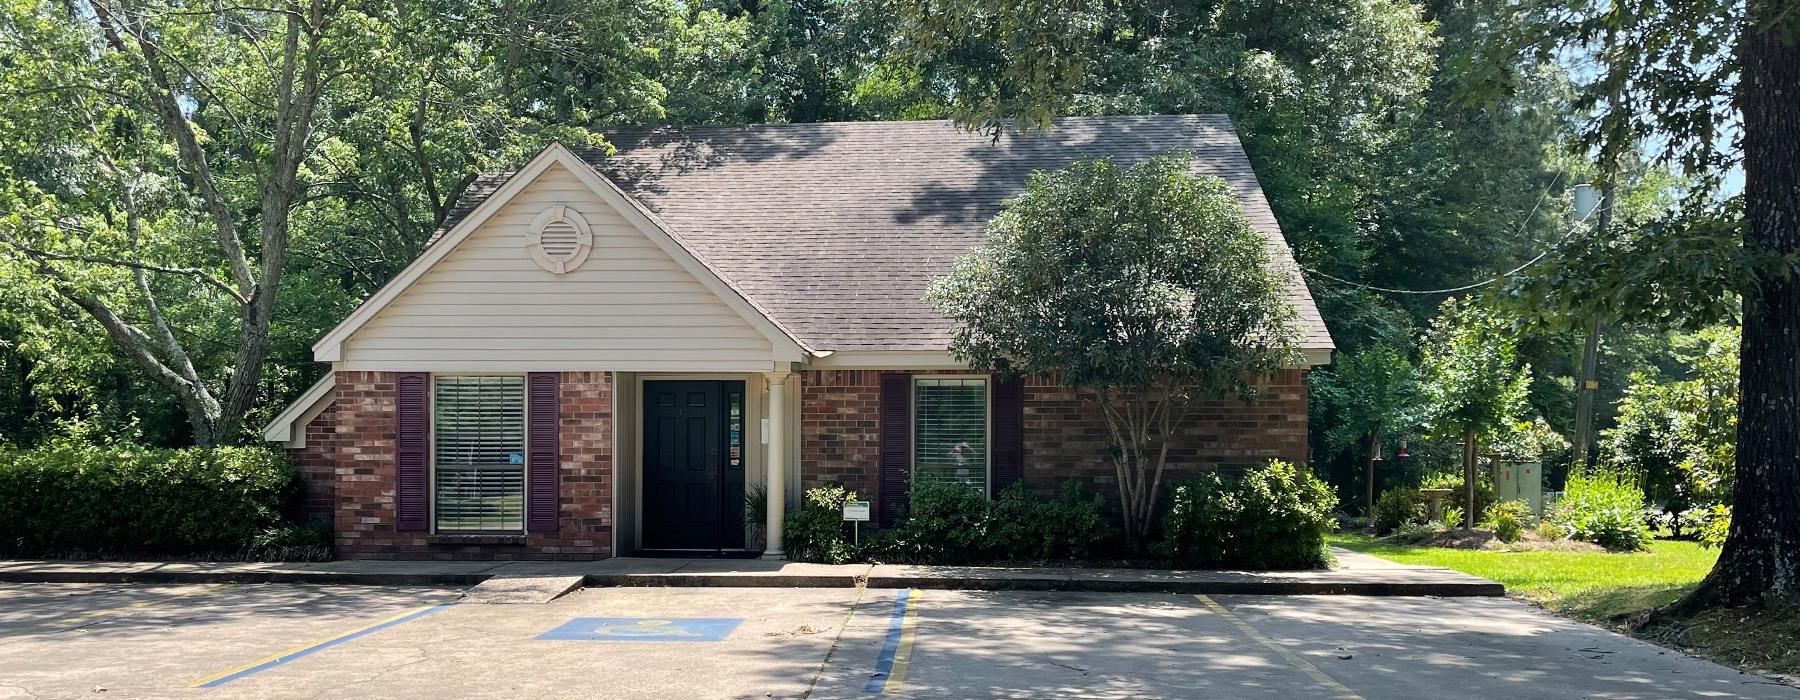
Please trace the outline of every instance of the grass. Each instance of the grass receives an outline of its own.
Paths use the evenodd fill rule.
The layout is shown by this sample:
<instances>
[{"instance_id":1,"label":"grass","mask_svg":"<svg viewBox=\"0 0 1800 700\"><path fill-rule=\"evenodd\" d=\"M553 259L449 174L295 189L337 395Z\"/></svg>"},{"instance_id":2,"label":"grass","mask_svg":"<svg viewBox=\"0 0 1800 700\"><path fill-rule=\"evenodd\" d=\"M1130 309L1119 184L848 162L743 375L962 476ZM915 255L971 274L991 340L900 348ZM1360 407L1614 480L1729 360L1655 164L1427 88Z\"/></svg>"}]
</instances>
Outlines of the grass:
<instances>
[{"instance_id":1,"label":"grass","mask_svg":"<svg viewBox=\"0 0 1800 700\"><path fill-rule=\"evenodd\" d=\"M1362 534L1339 533L1328 536L1329 544L1408 564L1440 566L1504 583L1510 595L1564 615L1671 646L1738 668L1785 674L1800 674L1800 610L1720 609L1706 612L1689 619L1658 624L1647 630L1626 630L1626 624L1643 612L1675 601L1698 584L1713 567L1719 550L1706 549L1693 542L1657 539L1646 553L1601 553L1538 551L1514 552L1483 551L1390 544Z\"/></svg>"},{"instance_id":2,"label":"grass","mask_svg":"<svg viewBox=\"0 0 1800 700\"><path fill-rule=\"evenodd\" d=\"M1691 541L1655 540L1647 553L1597 553L1540 551L1506 552L1419 547L1382 543L1365 534L1334 534L1328 537L1330 544L1404 563L1445 567L1503 583L1510 594L1551 610L1591 622L1609 621L1672 602L1703 579L1717 559L1718 551L1706 549Z\"/></svg>"}]
</instances>

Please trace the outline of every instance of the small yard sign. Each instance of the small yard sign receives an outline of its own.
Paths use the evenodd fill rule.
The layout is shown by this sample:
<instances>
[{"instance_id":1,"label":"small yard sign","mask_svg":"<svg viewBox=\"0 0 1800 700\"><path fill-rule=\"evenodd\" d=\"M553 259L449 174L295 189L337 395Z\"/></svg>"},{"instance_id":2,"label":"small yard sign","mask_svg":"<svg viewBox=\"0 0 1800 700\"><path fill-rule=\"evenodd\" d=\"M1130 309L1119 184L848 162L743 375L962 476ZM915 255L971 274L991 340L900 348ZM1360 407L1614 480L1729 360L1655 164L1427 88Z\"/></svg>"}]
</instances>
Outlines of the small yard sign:
<instances>
[{"instance_id":1,"label":"small yard sign","mask_svg":"<svg viewBox=\"0 0 1800 700\"><path fill-rule=\"evenodd\" d=\"M843 520L847 521L864 522L871 520L871 503L868 501L845 501L843 508Z\"/></svg>"}]
</instances>

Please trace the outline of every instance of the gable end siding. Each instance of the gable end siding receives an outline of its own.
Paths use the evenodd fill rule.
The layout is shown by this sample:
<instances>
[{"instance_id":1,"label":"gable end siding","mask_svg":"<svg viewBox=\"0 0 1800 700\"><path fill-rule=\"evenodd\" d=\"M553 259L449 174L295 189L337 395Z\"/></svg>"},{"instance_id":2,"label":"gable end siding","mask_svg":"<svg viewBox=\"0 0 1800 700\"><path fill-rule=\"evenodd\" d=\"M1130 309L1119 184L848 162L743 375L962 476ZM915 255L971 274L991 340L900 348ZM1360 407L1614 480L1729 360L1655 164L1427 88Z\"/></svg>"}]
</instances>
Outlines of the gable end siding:
<instances>
[{"instance_id":1,"label":"gable end siding","mask_svg":"<svg viewBox=\"0 0 1800 700\"><path fill-rule=\"evenodd\" d=\"M770 367L774 348L764 336L568 170L556 165L542 174L347 340L340 371L502 372L607 369L646 371L767 371ZM551 206L567 206L580 212L593 230L593 250L582 266L561 276L542 269L531 258L524 244L532 219Z\"/></svg>"}]
</instances>

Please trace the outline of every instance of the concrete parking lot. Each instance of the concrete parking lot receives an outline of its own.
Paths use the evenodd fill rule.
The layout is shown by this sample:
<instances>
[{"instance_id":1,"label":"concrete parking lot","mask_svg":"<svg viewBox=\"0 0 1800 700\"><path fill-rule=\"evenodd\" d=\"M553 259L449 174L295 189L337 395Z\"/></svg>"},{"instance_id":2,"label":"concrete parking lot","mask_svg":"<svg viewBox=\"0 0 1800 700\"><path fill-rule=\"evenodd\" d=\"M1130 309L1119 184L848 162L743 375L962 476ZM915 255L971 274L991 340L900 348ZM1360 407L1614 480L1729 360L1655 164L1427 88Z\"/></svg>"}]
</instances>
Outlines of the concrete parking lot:
<instances>
[{"instance_id":1,"label":"concrete parking lot","mask_svg":"<svg viewBox=\"0 0 1800 700\"><path fill-rule=\"evenodd\" d=\"M590 588L542 605L452 605L460 590L299 585L159 586L76 584L0 584L0 698L656 698L1077 697L1329 698L1800 698L1799 690L1565 620L1505 599L1215 596L1092 593L705 588Z\"/></svg>"}]
</instances>

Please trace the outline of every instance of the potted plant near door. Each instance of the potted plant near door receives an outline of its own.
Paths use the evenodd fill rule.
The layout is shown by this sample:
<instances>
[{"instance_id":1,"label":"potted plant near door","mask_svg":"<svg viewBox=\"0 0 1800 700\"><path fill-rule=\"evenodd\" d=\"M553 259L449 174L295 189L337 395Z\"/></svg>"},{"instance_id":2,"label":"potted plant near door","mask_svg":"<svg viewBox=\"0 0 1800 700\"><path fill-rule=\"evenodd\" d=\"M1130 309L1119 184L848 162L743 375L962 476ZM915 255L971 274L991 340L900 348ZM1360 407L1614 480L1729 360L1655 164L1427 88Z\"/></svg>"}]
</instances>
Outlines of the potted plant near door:
<instances>
[{"instance_id":1,"label":"potted plant near door","mask_svg":"<svg viewBox=\"0 0 1800 700\"><path fill-rule=\"evenodd\" d=\"M763 484L749 484L745 486L743 507L745 531L754 549L766 549L765 532L767 517L767 490Z\"/></svg>"}]
</instances>

